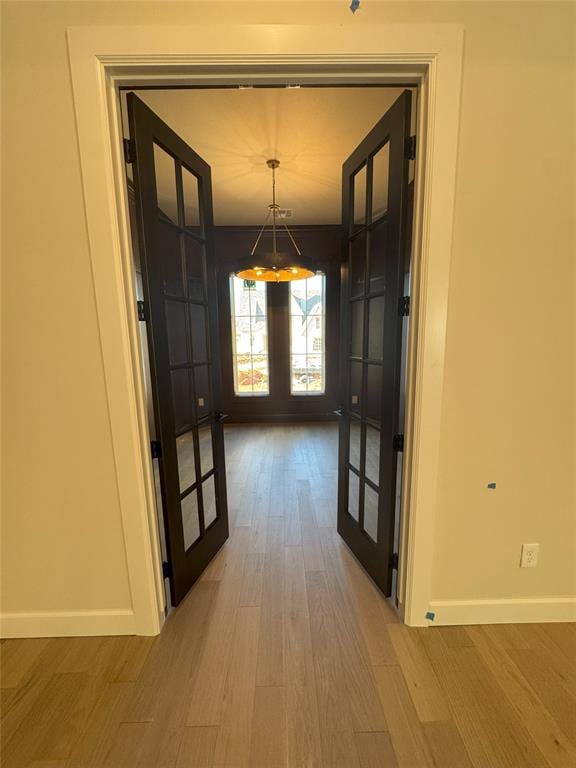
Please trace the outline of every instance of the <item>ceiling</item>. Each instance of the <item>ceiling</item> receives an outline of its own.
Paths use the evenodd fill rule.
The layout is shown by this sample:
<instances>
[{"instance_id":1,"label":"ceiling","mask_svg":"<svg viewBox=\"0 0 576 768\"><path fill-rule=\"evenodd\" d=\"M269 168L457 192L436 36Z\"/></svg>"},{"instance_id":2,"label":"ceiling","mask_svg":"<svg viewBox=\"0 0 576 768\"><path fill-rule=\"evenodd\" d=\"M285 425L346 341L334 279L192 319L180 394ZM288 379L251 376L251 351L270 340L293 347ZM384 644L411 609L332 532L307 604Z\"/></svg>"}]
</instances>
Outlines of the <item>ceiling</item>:
<instances>
[{"instance_id":1,"label":"ceiling","mask_svg":"<svg viewBox=\"0 0 576 768\"><path fill-rule=\"evenodd\" d=\"M366 87L340 88L314 88L159 90L136 91L137 95L198 153L212 168L215 223L219 225L257 225L263 223L271 197L271 172L265 164L268 158L281 160L277 175L277 201L281 207L294 209L289 224L340 224L342 163L400 94L403 89ZM158 192L160 207L168 194L168 178L159 177Z\"/></svg>"}]
</instances>

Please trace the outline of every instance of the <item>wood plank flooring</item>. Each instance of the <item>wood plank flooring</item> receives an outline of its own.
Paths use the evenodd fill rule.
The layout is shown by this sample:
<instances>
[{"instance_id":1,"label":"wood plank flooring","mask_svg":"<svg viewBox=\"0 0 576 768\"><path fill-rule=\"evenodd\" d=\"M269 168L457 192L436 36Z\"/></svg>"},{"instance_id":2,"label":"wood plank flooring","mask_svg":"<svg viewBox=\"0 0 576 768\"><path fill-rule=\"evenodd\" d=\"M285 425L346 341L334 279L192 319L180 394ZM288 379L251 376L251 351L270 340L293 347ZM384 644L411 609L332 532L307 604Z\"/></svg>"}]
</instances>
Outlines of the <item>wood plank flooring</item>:
<instances>
[{"instance_id":1,"label":"wood plank flooring","mask_svg":"<svg viewBox=\"0 0 576 768\"><path fill-rule=\"evenodd\" d=\"M1 642L2 768L434 768L574 768L576 764L576 625L528 625L411 629L403 626L335 532L337 435L333 424L265 426L229 426L226 435L232 536L181 605L170 616L159 638L126 637L14 640Z\"/></svg>"}]
</instances>

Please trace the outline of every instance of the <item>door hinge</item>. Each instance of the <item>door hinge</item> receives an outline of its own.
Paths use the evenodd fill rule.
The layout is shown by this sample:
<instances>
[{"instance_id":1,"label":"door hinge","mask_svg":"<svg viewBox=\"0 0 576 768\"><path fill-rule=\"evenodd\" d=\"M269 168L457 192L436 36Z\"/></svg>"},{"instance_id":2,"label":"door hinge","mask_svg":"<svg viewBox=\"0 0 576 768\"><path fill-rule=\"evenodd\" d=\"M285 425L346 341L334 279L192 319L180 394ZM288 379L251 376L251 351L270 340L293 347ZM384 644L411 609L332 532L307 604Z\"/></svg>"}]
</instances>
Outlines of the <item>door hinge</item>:
<instances>
[{"instance_id":1,"label":"door hinge","mask_svg":"<svg viewBox=\"0 0 576 768\"><path fill-rule=\"evenodd\" d=\"M138 320L140 321L144 321L147 319L146 308L145 302L141 300L137 300L137 312Z\"/></svg>"},{"instance_id":2,"label":"door hinge","mask_svg":"<svg viewBox=\"0 0 576 768\"><path fill-rule=\"evenodd\" d=\"M398 553L394 552L391 557L391 569L394 570L398 570L398 563L399 565L398 557Z\"/></svg>"},{"instance_id":3,"label":"door hinge","mask_svg":"<svg viewBox=\"0 0 576 768\"><path fill-rule=\"evenodd\" d=\"M409 316L410 310L410 296L402 296L399 300L399 316L406 317L404 316Z\"/></svg>"},{"instance_id":4,"label":"door hinge","mask_svg":"<svg viewBox=\"0 0 576 768\"><path fill-rule=\"evenodd\" d=\"M133 139L123 138L124 157L126 164L132 164L135 160L135 143Z\"/></svg>"},{"instance_id":5,"label":"door hinge","mask_svg":"<svg viewBox=\"0 0 576 768\"><path fill-rule=\"evenodd\" d=\"M150 444L151 448L151 455L154 460L162 456L161 445L160 441L156 440L152 440Z\"/></svg>"},{"instance_id":6,"label":"door hinge","mask_svg":"<svg viewBox=\"0 0 576 768\"><path fill-rule=\"evenodd\" d=\"M169 578L171 574L170 568L170 564L166 561L162 561L162 572L163 578Z\"/></svg>"},{"instance_id":7,"label":"door hinge","mask_svg":"<svg viewBox=\"0 0 576 768\"><path fill-rule=\"evenodd\" d=\"M393 440L393 450L396 452L403 452L404 444L404 434L395 434Z\"/></svg>"},{"instance_id":8,"label":"door hinge","mask_svg":"<svg viewBox=\"0 0 576 768\"><path fill-rule=\"evenodd\" d=\"M416 156L416 135L406 137L405 152L405 158L410 160L414 160Z\"/></svg>"}]
</instances>

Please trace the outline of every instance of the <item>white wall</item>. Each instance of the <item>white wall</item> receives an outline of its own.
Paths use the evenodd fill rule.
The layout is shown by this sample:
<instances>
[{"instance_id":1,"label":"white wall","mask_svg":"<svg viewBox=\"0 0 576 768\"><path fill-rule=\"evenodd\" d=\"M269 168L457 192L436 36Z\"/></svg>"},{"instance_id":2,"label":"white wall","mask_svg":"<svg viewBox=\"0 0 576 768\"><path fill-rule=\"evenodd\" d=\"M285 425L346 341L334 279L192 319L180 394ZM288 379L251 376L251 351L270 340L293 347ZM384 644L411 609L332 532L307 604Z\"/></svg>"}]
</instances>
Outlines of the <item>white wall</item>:
<instances>
[{"instance_id":1,"label":"white wall","mask_svg":"<svg viewBox=\"0 0 576 768\"><path fill-rule=\"evenodd\" d=\"M131 604L117 491L112 464L110 431L85 224L65 36L67 25L192 23L298 23L457 22L466 26L465 54L441 453L440 517L435 539L433 589L438 613L454 611L453 600L473 608L476 601L528 599L531 619L547 611L536 599L575 595L574 415L574 101L565 94L574 94L574 5L570 3L365 2L354 17L341 0L323 3L3 2L3 132L3 428L2 611L17 622L39 611L53 628L77 613L117 618L117 632ZM533 570L518 569L520 542L541 542L540 566Z\"/></svg>"}]
</instances>

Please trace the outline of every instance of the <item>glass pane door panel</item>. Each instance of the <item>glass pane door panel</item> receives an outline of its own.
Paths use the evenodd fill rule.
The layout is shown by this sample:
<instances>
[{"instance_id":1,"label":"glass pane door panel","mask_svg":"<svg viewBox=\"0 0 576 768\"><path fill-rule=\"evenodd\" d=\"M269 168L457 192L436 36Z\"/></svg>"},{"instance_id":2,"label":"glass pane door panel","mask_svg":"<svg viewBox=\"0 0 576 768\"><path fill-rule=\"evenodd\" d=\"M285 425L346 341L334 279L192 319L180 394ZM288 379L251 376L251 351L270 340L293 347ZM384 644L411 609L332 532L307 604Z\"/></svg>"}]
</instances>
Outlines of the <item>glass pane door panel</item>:
<instances>
[{"instance_id":1,"label":"glass pane door panel","mask_svg":"<svg viewBox=\"0 0 576 768\"><path fill-rule=\"evenodd\" d=\"M367 179L367 172L366 165L363 165L354 177L354 184L353 191L354 199L353 203L354 209L353 221L355 226L361 226L365 224L366 220L366 201Z\"/></svg>"},{"instance_id":2,"label":"glass pane door panel","mask_svg":"<svg viewBox=\"0 0 576 768\"><path fill-rule=\"evenodd\" d=\"M351 417L350 422L349 456L349 463L360 472L360 459L361 437L361 424L360 420Z\"/></svg>"},{"instance_id":3,"label":"glass pane door panel","mask_svg":"<svg viewBox=\"0 0 576 768\"><path fill-rule=\"evenodd\" d=\"M193 436L193 432L189 431L176 438L180 492L182 493L196 482L195 459L195 453Z\"/></svg>"},{"instance_id":4,"label":"glass pane door panel","mask_svg":"<svg viewBox=\"0 0 576 768\"><path fill-rule=\"evenodd\" d=\"M350 244L350 281L349 285L350 297L355 297L364 294L364 285L366 265L366 233L362 232L353 239Z\"/></svg>"},{"instance_id":5,"label":"glass pane door panel","mask_svg":"<svg viewBox=\"0 0 576 768\"><path fill-rule=\"evenodd\" d=\"M206 362L208 359L207 334L206 317L206 310L203 305L189 304L192 345L193 362Z\"/></svg>"},{"instance_id":6,"label":"glass pane door panel","mask_svg":"<svg viewBox=\"0 0 576 768\"><path fill-rule=\"evenodd\" d=\"M185 550L188 550L200 536L200 530L198 508L198 500L197 491L194 490L181 500L181 511L183 527Z\"/></svg>"},{"instance_id":7,"label":"glass pane door panel","mask_svg":"<svg viewBox=\"0 0 576 768\"><path fill-rule=\"evenodd\" d=\"M358 476L349 470L349 487L348 510L350 515L352 516L354 520L358 521L359 517L359 498L360 484Z\"/></svg>"},{"instance_id":8,"label":"glass pane door panel","mask_svg":"<svg viewBox=\"0 0 576 768\"><path fill-rule=\"evenodd\" d=\"M217 515L215 491L215 487L214 474L202 483L203 500L204 520L205 529L216 519Z\"/></svg>"},{"instance_id":9,"label":"glass pane door panel","mask_svg":"<svg viewBox=\"0 0 576 768\"><path fill-rule=\"evenodd\" d=\"M363 330L364 304L364 300L358 300L350 303L351 326L350 337L351 346L350 353L352 356L362 358L363 356Z\"/></svg>"},{"instance_id":10,"label":"glass pane door panel","mask_svg":"<svg viewBox=\"0 0 576 768\"><path fill-rule=\"evenodd\" d=\"M364 529L373 541L377 542L378 524L378 504L379 498L377 493L369 486L365 482L364 489Z\"/></svg>"},{"instance_id":11,"label":"glass pane door panel","mask_svg":"<svg viewBox=\"0 0 576 768\"><path fill-rule=\"evenodd\" d=\"M353 361L350 361L350 408L353 412L360 413L361 408L362 372L362 363Z\"/></svg>"},{"instance_id":12,"label":"glass pane door panel","mask_svg":"<svg viewBox=\"0 0 576 768\"><path fill-rule=\"evenodd\" d=\"M204 244L187 235L184 235L186 264L186 271L187 293L188 297L193 300L201 301L205 299L204 290L204 279L205 275L204 268Z\"/></svg>"},{"instance_id":13,"label":"glass pane door panel","mask_svg":"<svg viewBox=\"0 0 576 768\"><path fill-rule=\"evenodd\" d=\"M213 467L213 455L212 432L212 427L210 422L199 425L198 430L200 456L201 474L203 476L207 474Z\"/></svg>"},{"instance_id":14,"label":"glass pane door panel","mask_svg":"<svg viewBox=\"0 0 576 768\"><path fill-rule=\"evenodd\" d=\"M176 168L174 158L163 150L160 146L154 143L154 165L156 181L157 203L161 213L174 223L178 223L178 210L176 188Z\"/></svg>"},{"instance_id":15,"label":"glass pane door panel","mask_svg":"<svg viewBox=\"0 0 576 768\"><path fill-rule=\"evenodd\" d=\"M369 319L368 342L368 358L374 360L383 360L384 319L385 301L384 295L370 300L369 301Z\"/></svg>"},{"instance_id":16,"label":"glass pane door panel","mask_svg":"<svg viewBox=\"0 0 576 768\"><path fill-rule=\"evenodd\" d=\"M210 379L210 367L206 365L194 366L194 375L196 402L196 416L197 420L201 419L209 414L211 410Z\"/></svg>"},{"instance_id":17,"label":"glass pane door panel","mask_svg":"<svg viewBox=\"0 0 576 768\"><path fill-rule=\"evenodd\" d=\"M372 179L372 222L384 215L388 208L389 163L389 141L373 156Z\"/></svg>"},{"instance_id":18,"label":"glass pane door panel","mask_svg":"<svg viewBox=\"0 0 576 768\"><path fill-rule=\"evenodd\" d=\"M188 352L186 326L186 304L180 301L166 300L165 305L169 358L170 365L179 365L188 362Z\"/></svg>"},{"instance_id":19,"label":"glass pane door panel","mask_svg":"<svg viewBox=\"0 0 576 768\"><path fill-rule=\"evenodd\" d=\"M387 223L385 222L375 227L370 233L369 238L369 292L373 294L376 293L382 293L385 289L385 275Z\"/></svg>"},{"instance_id":20,"label":"glass pane door panel","mask_svg":"<svg viewBox=\"0 0 576 768\"><path fill-rule=\"evenodd\" d=\"M195 175L190 172L184 167L182 167L183 199L184 197L184 226L193 228L199 230L200 224L199 202L198 181Z\"/></svg>"},{"instance_id":21,"label":"glass pane door panel","mask_svg":"<svg viewBox=\"0 0 576 768\"><path fill-rule=\"evenodd\" d=\"M184 296L184 285L180 239L180 235L176 229L160 219L159 224L160 235L158 239L158 251L162 266L163 288L165 294L180 297Z\"/></svg>"},{"instance_id":22,"label":"glass pane door panel","mask_svg":"<svg viewBox=\"0 0 576 768\"><path fill-rule=\"evenodd\" d=\"M367 364L367 371L366 411L366 417L378 423L380 422L381 416L382 386L382 369L380 365L373 365Z\"/></svg>"},{"instance_id":23,"label":"glass pane door panel","mask_svg":"<svg viewBox=\"0 0 576 768\"><path fill-rule=\"evenodd\" d=\"M184 431L187 427L191 426L192 416L192 393L190 383L190 373L189 369L176 369L171 372L172 395L173 405L174 427L177 433Z\"/></svg>"},{"instance_id":24,"label":"glass pane door panel","mask_svg":"<svg viewBox=\"0 0 576 768\"><path fill-rule=\"evenodd\" d=\"M376 485L379 485L380 449L380 444L381 438L380 431L369 425L366 426L366 446L365 473L366 477Z\"/></svg>"}]
</instances>

